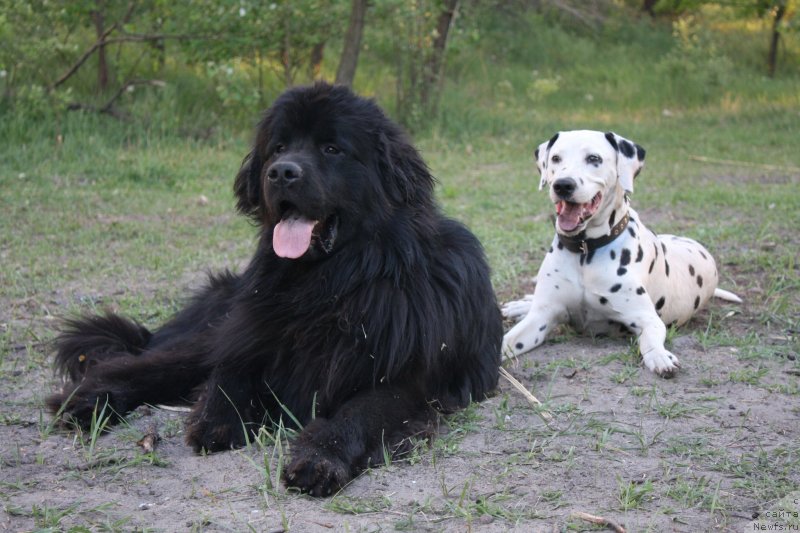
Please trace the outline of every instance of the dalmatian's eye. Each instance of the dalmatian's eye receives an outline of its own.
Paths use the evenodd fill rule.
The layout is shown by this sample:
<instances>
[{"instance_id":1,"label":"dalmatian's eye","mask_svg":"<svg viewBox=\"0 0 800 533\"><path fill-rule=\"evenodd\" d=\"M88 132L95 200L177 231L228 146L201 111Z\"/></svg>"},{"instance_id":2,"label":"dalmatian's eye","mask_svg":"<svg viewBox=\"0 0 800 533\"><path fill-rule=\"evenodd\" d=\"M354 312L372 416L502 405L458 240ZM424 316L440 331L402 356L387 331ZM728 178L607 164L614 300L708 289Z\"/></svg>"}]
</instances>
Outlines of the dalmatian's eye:
<instances>
[{"instance_id":1,"label":"dalmatian's eye","mask_svg":"<svg viewBox=\"0 0 800 533\"><path fill-rule=\"evenodd\" d=\"M557 155L553 155L551 158L551 162L557 164L561 162L561 157Z\"/></svg>"},{"instance_id":2,"label":"dalmatian's eye","mask_svg":"<svg viewBox=\"0 0 800 533\"><path fill-rule=\"evenodd\" d=\"M603 162L602 158L598 155L594 154L591 154L586 157L586 162L589 164L595 165L599 165Z\"/></svg>"}]
</instances>

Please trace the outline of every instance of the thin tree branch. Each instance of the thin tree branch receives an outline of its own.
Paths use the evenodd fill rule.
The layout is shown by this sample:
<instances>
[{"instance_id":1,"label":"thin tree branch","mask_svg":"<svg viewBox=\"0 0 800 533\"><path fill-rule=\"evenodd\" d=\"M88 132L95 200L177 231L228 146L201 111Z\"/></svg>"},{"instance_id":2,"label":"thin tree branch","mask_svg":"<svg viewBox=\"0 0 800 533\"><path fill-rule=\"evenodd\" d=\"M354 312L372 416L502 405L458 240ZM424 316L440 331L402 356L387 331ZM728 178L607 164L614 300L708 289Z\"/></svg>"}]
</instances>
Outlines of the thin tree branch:
<instances>
[{"instance_id":1,"label":"thin tree branch","mask_svg":"<svg viewBox=\"0 0 800 533\"><path fill-rule=\"evenodd\" d=\"M51 90L56 88L65 82L90 58L93 53L108 42L107 37L117 29L117 23L113 23L101 36L78 60L71 68L50 86Z\"/></svg>"},{"instance_id":2,"label":"thin tree branch","mask_svg":"<svg viewBox=\"0 0 800 533\"><path fill-rule=\"evenodd\" d=\"M107 114L121 120L126 118L125 114L119 111L114 107L114 103L131 87L139 85L148 85L161 88L167 85L163 80L137 79L132 79L121 85L117 91L103 106L99 107L89 104L84 104L79 102L75 102L68 105L67 109L71 111L80 110L85 110L102 114Z\"/></svg>"}]
</instances>

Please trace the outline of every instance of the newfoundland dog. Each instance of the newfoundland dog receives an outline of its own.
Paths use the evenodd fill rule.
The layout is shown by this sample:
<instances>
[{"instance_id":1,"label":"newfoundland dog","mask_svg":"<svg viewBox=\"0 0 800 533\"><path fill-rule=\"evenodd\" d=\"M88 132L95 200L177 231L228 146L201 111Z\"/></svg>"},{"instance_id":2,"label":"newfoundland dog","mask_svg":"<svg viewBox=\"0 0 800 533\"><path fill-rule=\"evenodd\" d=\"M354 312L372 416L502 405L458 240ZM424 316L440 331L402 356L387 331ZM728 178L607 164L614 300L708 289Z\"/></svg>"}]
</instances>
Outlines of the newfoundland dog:
<instances>
[{"instance_id":1,"label":"newfoundland dog","mask_svg":"<svg viewBox=\"0 0 800 533\"><path fill-rule=\"evenodd\" d=\"M464 226L443 216L433 198L434 178L404 133L372 101L358 97L345 87L320 84L288 90L276 100L260 123L252 151L246 157L233 185L239 211L253 219L260 229L258 248L241 275L228 272L213 276L180 313L155 331L111 313L68 321L57 341L56 368L68 378L63 390L47 398L48 408L68 422L88 427L94 412L105 407L115 421L142 404L191 404L185 439L197 451L214 452L246 444L249 433L281 419L301 424L284 475L285 483L319 497L333 493L367 467L384 462L385 453L406 453L415 438L432 438L437 411L448 412L484 398L497 386L502 334L501 318L481 244Z\"/></svg>"}]
</instances>

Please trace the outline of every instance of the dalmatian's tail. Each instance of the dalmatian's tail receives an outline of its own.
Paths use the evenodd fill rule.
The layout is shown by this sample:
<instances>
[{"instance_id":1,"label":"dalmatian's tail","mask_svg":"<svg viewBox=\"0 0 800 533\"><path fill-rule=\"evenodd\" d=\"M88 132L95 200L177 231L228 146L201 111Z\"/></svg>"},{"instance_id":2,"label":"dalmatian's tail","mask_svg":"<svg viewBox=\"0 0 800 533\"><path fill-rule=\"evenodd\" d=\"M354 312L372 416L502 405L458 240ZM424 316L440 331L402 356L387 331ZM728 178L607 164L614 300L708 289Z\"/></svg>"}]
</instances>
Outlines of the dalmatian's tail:
<instances>
[{"instance_id":1,"label":"dalmatian's tail","mask_svg":"<svg viewBox=\"0 0 800 533\"><path fill-rule=\"evenodd\" d=\"M742 299L737 296L731 292L721 289L717 288L714 292L714 297L716 297L730 302L739 303L743 303Z\"/></svg>"}]
</instances>

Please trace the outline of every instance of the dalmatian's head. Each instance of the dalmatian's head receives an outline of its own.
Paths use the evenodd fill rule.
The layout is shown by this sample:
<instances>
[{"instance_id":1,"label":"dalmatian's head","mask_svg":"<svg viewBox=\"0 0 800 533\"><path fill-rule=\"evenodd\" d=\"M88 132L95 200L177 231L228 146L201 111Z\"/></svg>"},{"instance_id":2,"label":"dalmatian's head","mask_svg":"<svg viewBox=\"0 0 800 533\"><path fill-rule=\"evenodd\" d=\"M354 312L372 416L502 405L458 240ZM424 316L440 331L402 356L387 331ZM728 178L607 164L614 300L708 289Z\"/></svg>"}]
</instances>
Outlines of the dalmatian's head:
<instances>
[{"instance_id":1,"label":"dalmatian's head","mask_svg":"<svg viewBox=\"0 0 800 533\"><path fill-rule=\"evenodd\" d=\"M584 130L578 130L558 133L537 148L536 153L537 166L541 175L540 190L549 187L549 194L556 207L557 220L556 228L559 233L570 236L577 235L588 227L607 219L614 206L623 201L625 193L632 193L634 180L644 164L645 151L641 146L614 133Z\"/></svg>"}]
</instances>

